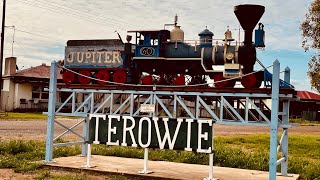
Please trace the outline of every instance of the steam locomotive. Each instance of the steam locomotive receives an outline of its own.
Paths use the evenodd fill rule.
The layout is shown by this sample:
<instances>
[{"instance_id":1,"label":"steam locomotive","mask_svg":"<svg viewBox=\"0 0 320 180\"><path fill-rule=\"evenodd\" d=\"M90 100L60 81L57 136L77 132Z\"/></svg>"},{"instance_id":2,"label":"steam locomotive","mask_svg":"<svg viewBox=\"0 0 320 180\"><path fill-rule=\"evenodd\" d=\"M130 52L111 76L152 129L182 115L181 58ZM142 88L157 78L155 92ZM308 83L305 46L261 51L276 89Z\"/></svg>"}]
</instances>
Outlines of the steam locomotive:
<instances>
[{"instance_id":1,"label":"steam locomotive","mask_svg":"<svg viewBox=\"0 0 320 180\"><path fill-rule=\"evenodd\" d=\"M135 84L152 85L156 84L165 85L190 85L206 83L208 76L215 81L215 87L234 87L237 80L246 88L256 88L260 87L263 77L263 72L258 72L254 73L254 65L256 61L256 48L264 47L264 35L263 24L259 23L259 27L255 31L255 43L252 42L252 38L253 30L262 16L265 10L264 6L247 4L245 5L239 5L234 7L234 12L240 23L244 31L244 42L235 42L231 35L231 31L227 30L223 39L213 39L213 33L206 28L206 29L199 33L199 40L192 42L184 41L184 32L177 24L177 16L175 19L174 27L172 31L164 29L160 30L146 30L128 31L128 33L135 33L135 43L131 43L132 36L127 36L127 42L123 43L121 39L95 40L68 40L65 51L64 70L62 71L64 84L96 84L105 85L109 82Z\"/></svg>"}]
</instances>

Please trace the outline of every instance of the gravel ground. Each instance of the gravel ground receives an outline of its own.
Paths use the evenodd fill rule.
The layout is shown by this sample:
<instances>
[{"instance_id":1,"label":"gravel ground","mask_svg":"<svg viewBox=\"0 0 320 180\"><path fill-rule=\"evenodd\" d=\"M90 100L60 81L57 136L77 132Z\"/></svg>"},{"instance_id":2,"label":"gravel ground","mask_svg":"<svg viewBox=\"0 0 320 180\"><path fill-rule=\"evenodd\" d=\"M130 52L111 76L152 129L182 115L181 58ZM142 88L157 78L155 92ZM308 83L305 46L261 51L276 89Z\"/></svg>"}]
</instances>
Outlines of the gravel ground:
<instances>
[{"instance_id":1,"label":"gravel ground","mask_svg":"<svg viewBox=\"0 0 320 180\"><path fill-rule=\"evenodd\" d=\"M0 120L0 140L18 139L25 140L40 140L45 141L46 135L47 122L43 120ZM219 125L215 125L214 132L215 136L223 136L247 134L260 134L258 133L264 134L269 133L269 127L255 127L241 126ZM320 134L320 126L300 126L289 129L289 134ZM81 121L81 119L57 119L57 121L67 127L70 127L77 123ZM75 140L80 139L75 135L74 135L69 132L61 138L68 140ZM65 131L65 128L64 128L58 124L55 124L55 136ZM74 129L77 133L81 134L82 130L82 123ZM281 131L281 129L278 130Z\"/></svg>"}]
</instances>

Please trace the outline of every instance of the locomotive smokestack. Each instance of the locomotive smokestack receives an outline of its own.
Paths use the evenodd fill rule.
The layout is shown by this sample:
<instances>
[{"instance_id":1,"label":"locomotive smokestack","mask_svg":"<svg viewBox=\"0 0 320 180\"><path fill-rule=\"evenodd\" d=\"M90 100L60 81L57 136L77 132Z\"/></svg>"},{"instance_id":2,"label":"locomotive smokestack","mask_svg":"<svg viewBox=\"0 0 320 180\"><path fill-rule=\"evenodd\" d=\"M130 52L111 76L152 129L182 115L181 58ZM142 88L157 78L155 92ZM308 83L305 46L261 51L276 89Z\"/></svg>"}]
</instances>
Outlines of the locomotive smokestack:
<instances>
[{"instance_id":1,"label":"locomotive smokestack","mask_svg":"<svg viewBox=\"0 0 320 180\"><path fill-rule=\"evenodd\" d=\"M265 9L265 7L260 5L256 5L244 4L246 5L241 5L235 6L234 11L235 14L245 32L245 37L244 44L247 45L252 45L252 33L254 28L264 13Z\"/></svg>"}]
</instances>

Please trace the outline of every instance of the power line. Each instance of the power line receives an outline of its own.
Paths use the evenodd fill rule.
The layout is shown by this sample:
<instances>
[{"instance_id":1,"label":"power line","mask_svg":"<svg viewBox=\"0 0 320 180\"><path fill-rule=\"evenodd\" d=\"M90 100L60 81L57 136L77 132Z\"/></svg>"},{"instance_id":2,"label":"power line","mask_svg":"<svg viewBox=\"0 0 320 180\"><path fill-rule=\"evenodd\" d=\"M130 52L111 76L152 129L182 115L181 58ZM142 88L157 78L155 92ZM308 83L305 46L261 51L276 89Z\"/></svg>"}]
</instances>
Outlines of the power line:
<instances>
[{"instance_id":1,"label":"power line","mask_svg":"<svg viewBox=\"0 0 320 180\"><path fill-rule=\"evenodd\" d=\"M128 22L117 19L114 19L112 18L99 15L95 15L88 13L86 13L78 9L67 7L69 6L63 6L59 5L55 2L56 3L51 2L47 2L42 0L38 0L37 2L41 2L45 4L49 4L58 8L61 9L61 8L67 10L68 12L72 11L78 13L76 14L81 14L86 16L87 17L88 15L94 18L97 18L103 20L103 21L108 20L113 21L113 23L117 23L119 24L123 23L125 26L126 27L130 26L134 28L138 27L142 27L141 26L133 24L128 23ZM30 0L29 1L30 3Z\"/></svg>"},{"instance_id":2,"label":"power line","mask_svg":"<svg viewBox=\"0 0 320 180\"><path fill-rule=\"evenodd\" d=\"M34 6L48 10L56 13L70 15L79 19L85 20L90 22L106 26L110 27L109 26L110 23L106 23L106 21L101 18L101 16L91 18L90 16L94 16L92 14L84 13L80 12L82 11L72 9L70 8L59 6L55 4L49 3L52 6L41 4L38 2L34 3L36 2L31 3L30 1L22 0L16 0L18 1L26 4L32 6ZM49 39L57 39L55 38L54 38L28 31L24 30L17 29L17 31L18 31L33 35L46 38ZM123 30L125 30L123 27L123 25L119 25L113 24L113 26L117 27ZM108 18L109 19L115 21L114 19Z\"/></svg>"},{"instance_id":3,"label":"power line","mask_svg":"<svg viewBox=\"0 0 320 180\"><path fill-rule=\"evenodd\" d=\"M32 49L28 48L27 48L19 43L17 40L14 40L14 43L21 48L18 50L21 50L25 56L37 56L33 54L32 55L25 50L27 49L31 50L29 51L38 52ZM15 38L10 34L7 34L11 36L11 38Z\"/></svg>"},{"instance_id":4,"label":"power line","mask_svg":"<svg viewBox=\"0 0 320 180\"><path fill-rule=\"evenodd\" d=\"M12 58L13 56L13 51L14 47L12 46L14 46L15 38L15 32L16 30L14 25L12 26L5 26L5 28L9 28L13 29L12 42L11 53L12 51L11 56Z\"/></svg>"},{"instance_id":5,"label":"power line","mask_svg":"<svg viewBox=\"0 0 320 180\"><path fill-rule=\"evenodd\" d=\"M48 39L52 40L57 39L52 37L51 37L36 33L24 30L18 29L14 26L13 27L11 26L7 26L4 28L11 28L12 30L12 28L16 31L21 32L32 35Z\"/></svg>"},{"instance_id":6,"label":"power line","mask_svg":"<svg viewBox=\"0 0 320 180\"><path fill-rule=\"evenodd\" d=\"M50 37L39 34L27 31L18 29L17 28L14 30L21 32L29 34L36 36L42 37L50 39L54 39L51 37Z\"/></svg>"},{"instance_id":7,"label":"power line","mask_svg":"<svg viewBox=\"0 0 320 180\"><path fill-rule=\"evenodd\" d=\"M94 23L100 24L101 25L105 25L109 27L110 27L110 25L114 27L119 28L122 30L126 31L125 26L123 25L111 23L112 22L106 23L108 22L103 19L99 18L90 14L84 14L84 13L80 11L76 11L73 9L71 9L69 10L64 7L53 5L42 4L38 2L32 2L24 0L16 0L23 3L24 3L28 5L37 7L60 14L64 14L70 16L77 17L75 18L80 19ZM127 28L127 25L126 26Z\"/></svg>"},{"instance_id":8,"label":"power line","mask_svg":"<svg viewBox=\"0 0 320 180\"><path fill-rule=\"evenodd\" d=\"M15 43L16 44L22 49L20 50L24 52L23 53L30 56L30 54L26 52L24 47L20 46L20 45L16 40ZM14 38L10 33L9 35L13 38Z\"/></svg>"}]
</instances>

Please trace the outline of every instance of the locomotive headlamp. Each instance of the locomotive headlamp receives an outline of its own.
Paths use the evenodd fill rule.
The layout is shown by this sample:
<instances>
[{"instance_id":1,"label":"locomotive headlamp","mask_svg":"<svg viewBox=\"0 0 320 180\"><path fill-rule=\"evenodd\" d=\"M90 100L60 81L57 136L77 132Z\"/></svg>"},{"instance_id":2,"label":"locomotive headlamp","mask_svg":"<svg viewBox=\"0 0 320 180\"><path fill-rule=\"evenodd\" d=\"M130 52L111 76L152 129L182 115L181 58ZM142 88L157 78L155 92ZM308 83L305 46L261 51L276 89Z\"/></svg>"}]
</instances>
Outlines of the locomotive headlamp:
<instances>
[{"instance_id":1,"label":"locomotive headlamp","mask_svg":"<svg viewBox=\"0 0 320 180\"><path fill-rule=\"evenodd\" d=\"M231 60L235 57L234 56L233 53L230 52L226 54L226 59Z\"/></svg>"}]
</instances>

